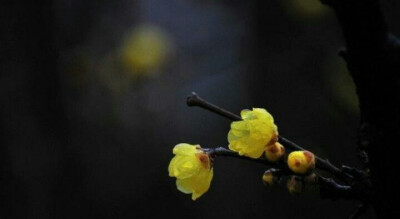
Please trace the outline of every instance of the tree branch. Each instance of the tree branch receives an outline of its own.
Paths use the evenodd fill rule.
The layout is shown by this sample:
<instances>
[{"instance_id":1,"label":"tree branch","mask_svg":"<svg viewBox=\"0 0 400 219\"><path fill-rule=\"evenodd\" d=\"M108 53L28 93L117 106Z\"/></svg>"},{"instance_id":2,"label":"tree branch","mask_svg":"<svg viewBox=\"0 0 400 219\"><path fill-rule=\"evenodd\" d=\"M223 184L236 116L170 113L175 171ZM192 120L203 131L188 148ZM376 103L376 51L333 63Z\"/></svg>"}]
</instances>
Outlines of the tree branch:
<instances>
[{"instance_id":1,"label":"tree branch","mask_svg":"<svg viewBox=\"0 0 400 219\"><path fill-rule=\"evenodd\" d=\"M204 109L208 110L219 115L229 119L233 121L238 121L242 120L240 116L237 115L211 103L205 100L199 96L194 92L192 92L191 95L188 96L186 101L187 105L191 107L193 106L197 106Z\"/></svg>"},{"instance_id":2,"label":"tree branch","mask_svg":"<svg viewBox=\"0 0 400 219\"><path fill-rule=\"evenodd\" d=\"M320 191L321 191L320 195L324 198L336 199L340 198L349 199L358 199L363 196L354 191L351 186L345 185L340 184L331 178L327 178L323 177L316 173L317 179L317 184L321 187ZM269 167L278 168L281 174L286 175L293 175L294 173L290 170L285 162L271 162L267 160L262 158L254 159L247 157L241 156L236 152L227 149L222 147L218 147L216 148L203 148L204 151L209 154L209 155L213 160L217 157L228 157L239 158L239 159L257 163L262 164Z\"/></svg>"},{"instance_id":3,"label":"tree branch","mask_svg":"<svg viewBox=\"0 0 400 219\"><path fill-rule=\"evenodd\" d=\"M207 101L199 96L195 92L191 92L193 93L187 97L187 106L197 106L210 111L217 114L234 121L240 121L241 117L229 111ZM342 171L342 170L330 163L328 159L323 159L315 155L316 163L316 167L322 170L325 170L344 182L349 183L355 178L350 174ZM279 141L292 150L307 150L286 138L279 134ZM360 169L356 171L362 172Z\"/></svg>"},{"instance_id":4,"label":"tree branch","mask_svg":"<svg viewBox=\"0 0 400 219\"><path fill-rule=\"evenodd\" d=\"M244 156L239 155L238 153L230 150L223 147L218 147L216 148L204 148L204 151L209 154L211 158L215 158L219 156L226 157L231 157L258 163L268 166L272 166L281 168L282 169L287 168L287 166L282 163L271 162L266 159L260 159L262 158L254 159Z\"/></svg>"}]
</instances>

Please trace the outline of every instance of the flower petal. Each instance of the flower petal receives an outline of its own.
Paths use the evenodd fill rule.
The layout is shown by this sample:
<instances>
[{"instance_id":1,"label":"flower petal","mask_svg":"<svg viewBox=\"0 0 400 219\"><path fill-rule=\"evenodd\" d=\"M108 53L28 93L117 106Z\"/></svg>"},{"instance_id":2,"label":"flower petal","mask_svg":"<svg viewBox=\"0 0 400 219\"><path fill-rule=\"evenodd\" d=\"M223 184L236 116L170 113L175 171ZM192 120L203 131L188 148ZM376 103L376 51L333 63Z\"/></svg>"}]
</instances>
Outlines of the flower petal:
<instances>
[{"instance_id":1,"label":"flower petal","mask_svg":"<svg viewBox=\"0 0 400 219\"><path fill-rule=\"evenodd\" d=\"M201 162L194 156L183 156L177 155L171 160L168 170L169 168L169 174L171 177L175 177L179 179L184 179L192 176L198 172L201 167Z\"/></svg>"},{"instance_id":2,"label":"flower petal","mask_svg":"<svg viewBox=\"0 0 400 219\"><path fill-rule=\"evenodd\" d=\"M209 188L213 177L213 169L208 170L206 169L202 169L202 170L198 172L200 173L193 178L194 184L193 189L192 200L195 200L201 196L208 191Z\"/></svg>"},{"instance_id":3,"label":"flower petal","mask_svg":"<svg viewBox=\"0 0 400 219\"><path fill-rule=\"evenodd\" d=\"M181 144L177 144L173 149L173 154L180 155L191 155L197 152L198 152L198 148L200 148L200 145L193 145L185 143L179 143Z\"/></svg>"},{"instance_id":4,"label":"flower petal","mask_svg":"<svg viewBox=\"0 0 400 219\"><path fill-rule=\"evenodd\" d=\"M177 189L182 192L186 194L194 193L193 192L193 187L192 189L193 179L191 178L188 178L184 179L177 179L176 182Z\"/></svg>"}]
</instances>

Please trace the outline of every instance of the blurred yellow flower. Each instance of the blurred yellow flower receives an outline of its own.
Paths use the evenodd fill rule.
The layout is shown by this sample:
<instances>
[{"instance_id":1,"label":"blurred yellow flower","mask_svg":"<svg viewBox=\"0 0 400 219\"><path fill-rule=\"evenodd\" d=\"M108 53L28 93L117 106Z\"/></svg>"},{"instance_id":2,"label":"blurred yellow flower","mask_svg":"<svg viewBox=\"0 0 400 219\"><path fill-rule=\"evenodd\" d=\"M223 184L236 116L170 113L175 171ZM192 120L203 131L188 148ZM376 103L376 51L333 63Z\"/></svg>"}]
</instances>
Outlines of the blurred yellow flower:
<instances>
[{"instance_id":1,"label":"blurred yellow flower","mask_svg":"<svg viewBox=\"0 0 400 219\"><path fill-rule=\"evenodd\" d=\"M307 174L311 172L315 167L315 158L314 154L308 151L294 151L289 154L287 164L288 162L288 166L294 173L301 174Z\"/></svg>"},{"instance_id":2,"label":"blurred yellow flower","mask_svg":"<svg viewBox=\"0 0 400 219\"><path fill-rule=\"evenodd\" d=\"M253 158L257 158L261 156L267 146L276 142L277 138L277 127L274 123L274 120L271 114L264 109L260 108L253 108L253 110L242 110L241 113L242 121L236 121L231 123L231 128L228 134L228 140L230 149L237 152L241 155Z\"/></svg>"},{"instance_id":3,"label":"blurred yellow flower","mask_svg":"<svg viewBox=\"0 0 400 219\"><path fill-rule=\"evenodd\" d=\"M177 177L176 181L177 189L182 192L186 194L192 193L192 200L195 200L208 191L213 175L213 170L211 160L208 154L203 151L200 145L193 145L182 143L175 146L172 153L176 156L171 160L168 168L170 177Z\"/></svg>"},{"instance_id":4,"label":"blurred yellow flower","mask_svg":"<svg viewBox=\"0 0 400 219\"><path fill-rule=\"evenodd\" d=\"M289 13L290 13L297 18L305 18L309 17L314 19L322 16L325 15L328 10L328 7L324 5L318 0L284 0L280 1L282 2Z\"/></svg>"},{"instance_id":5,"label":"blurred yellow flower","mask_svg":"<svg viewBox=\"0 0 400 219\"><path fill-rule=\"evenodd\" d=\"M165 32L161 29L155 26L149 25L142 25L126 35L120 50L121 60L124 67L131 75L135 76L148 74L162 65L166 60L171 47L171 41Z\"/></svg>"}]
</instances>

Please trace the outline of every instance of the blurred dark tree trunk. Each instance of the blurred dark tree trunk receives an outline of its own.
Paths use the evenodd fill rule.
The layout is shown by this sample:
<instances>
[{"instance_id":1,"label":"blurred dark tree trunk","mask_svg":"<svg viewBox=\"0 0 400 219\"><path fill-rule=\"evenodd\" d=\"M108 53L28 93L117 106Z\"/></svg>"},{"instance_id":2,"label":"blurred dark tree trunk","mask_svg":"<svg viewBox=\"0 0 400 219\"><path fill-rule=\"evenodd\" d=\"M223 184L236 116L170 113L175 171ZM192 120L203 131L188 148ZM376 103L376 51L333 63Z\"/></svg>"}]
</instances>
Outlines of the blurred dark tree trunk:
<instances>
[{"instance_id":1,"label":"blurred dark tree trunk","mask_svg":"<svg viewBox=\"0 0 400 219\"><path fill-rule=\"evenodd\" d=\"M346 49L339 53L347 63L348 69L356 86L361 117L360 121L358 143L359 157L365 168L370 171L373 191L364 191L372 194L368 201L376 211L378 218L384 218L400 216L400 210L397 206L400 200L398 185L400 181L396 163L398 156L395 151L400 145L395 139L400 133L400 45L400 41L389 33L381 9L379 0L320 0L333 9L343 32ZM253 82L262 81L264 86L254 93L260 105L266 105L270 102L278 101L271 95L266 95L282 84L276 85L268 67L272 65L264 57L266 45L270 42L266 39L278 29L274 27L273 31L268 31L274 21L268 18L268 14L273 13L269 11L274 2L258 1L259 5L258 29L263 30L257 33L259 46L261 50L259 57L261 66L265 67ZM335 150L344 150L353 151L342 147L342 145L336 145ZM303 82L295 80L295 84L302 86ZM294 36L297 30L293 27L292 32ZM316 62L321 61L320 57L315 57ZM304 101L304 97L293 101ZM353 154L356 160L357 154ZM268 49L274 48L270 45Z\"/></svg>"},{"instance_id":2,"label":"blurred dark tree trunk","mask_svg":"<svg viewBox=\"0 0 400 219\"><path fill-rule=\"evenodd\" d=\"M346 45L346 50L340 53L347 63L349 71L355 82L359 99L361 116L358 146L360 150L360 159L371 174L373 192L370 202L376 211L378 218L394 218L400 216L400 210L397 206L400 200L400 194L398 189L399 179L397 164L398 156L395 151L400 145L395 139L400 133L400 79L400 41L389 34L380 8L380 0L322 0L333 8L342 28Z\"/></svg>"}]
</instances>

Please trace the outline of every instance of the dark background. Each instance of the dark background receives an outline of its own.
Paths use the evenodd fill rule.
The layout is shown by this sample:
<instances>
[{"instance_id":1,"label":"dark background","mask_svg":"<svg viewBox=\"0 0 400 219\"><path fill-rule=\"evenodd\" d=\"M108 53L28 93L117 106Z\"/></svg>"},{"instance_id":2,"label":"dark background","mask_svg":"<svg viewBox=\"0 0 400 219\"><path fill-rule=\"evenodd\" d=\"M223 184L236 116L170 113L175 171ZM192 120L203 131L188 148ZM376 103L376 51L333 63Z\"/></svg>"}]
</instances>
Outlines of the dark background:
<instances>
[{"instance_id":1,"label":"dark background","mask_svg":"<svg viewBox=\"0 0 400 219\"><path fill-rule=\"evenodd\" d=\"M271 189L263 186L260 175L266 170L263 166L229 158L218 158L214 167L214 176L210 190L195 202L175 188L175 179L168 177L167 169L174 145L181 142L200 144L204 147L226 146L230 121L197 108L188 108L185 103L186 97L192 90L215 103L237 113L243 108L262 107L273 113L281 134L338 164L361 166L356 157L356 136L358 124L358 108L354 88L343 61L335 54L343 46L341 32L332 12L315 0L254 0L248 1L182 0L48 1L5 2L1 7L0 57L1 61L0 97L1 159L1 218L151 218L155 217L226 218L346 218L354 211L358 203L344 200L321 200L317 194L305 194L297 197L289 195L284 187ZM119 53L130 35L147 29L160 40L163 59L140 73L121 64ZM395 34L400 32L398 12L400 5L396 0L382 1L389 27ZM370 210L364 218L371 218L373 214Z\"/></svg>"}]
</instances>

